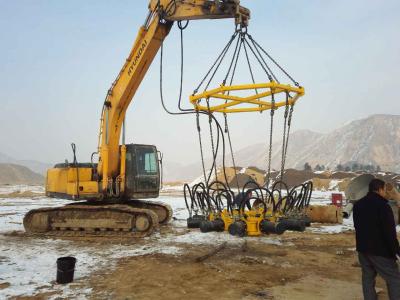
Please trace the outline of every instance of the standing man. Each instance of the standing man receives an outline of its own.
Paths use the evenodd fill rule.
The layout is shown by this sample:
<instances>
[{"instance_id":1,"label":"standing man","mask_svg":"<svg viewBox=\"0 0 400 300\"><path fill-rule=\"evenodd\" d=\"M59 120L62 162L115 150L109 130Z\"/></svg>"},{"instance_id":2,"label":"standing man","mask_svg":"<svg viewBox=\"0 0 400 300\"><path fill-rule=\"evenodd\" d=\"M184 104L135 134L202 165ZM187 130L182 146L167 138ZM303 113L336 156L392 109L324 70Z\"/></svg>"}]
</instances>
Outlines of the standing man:
<instances>
[{"instance_id":1,"label":"standing man","mask_svg":"<svg viewBox=\"0 0 400 300\"><path fill-rule=\"evenodd\" d=\"M366 300L377 300L377 295L375 289L375 278L378 273L386 282L390 300L400 300L400 272L396 260L396 256L400 254L400 248L397 238L394 218L392 210L388 203L388 200L384 198L385 194L385 182L379 179L373 179L369 184L369 193L364 197L355 203L353 211L353 217L356 234L356 246L362 270L362 283L364 298Z\"/></svg>"}]
</instances>

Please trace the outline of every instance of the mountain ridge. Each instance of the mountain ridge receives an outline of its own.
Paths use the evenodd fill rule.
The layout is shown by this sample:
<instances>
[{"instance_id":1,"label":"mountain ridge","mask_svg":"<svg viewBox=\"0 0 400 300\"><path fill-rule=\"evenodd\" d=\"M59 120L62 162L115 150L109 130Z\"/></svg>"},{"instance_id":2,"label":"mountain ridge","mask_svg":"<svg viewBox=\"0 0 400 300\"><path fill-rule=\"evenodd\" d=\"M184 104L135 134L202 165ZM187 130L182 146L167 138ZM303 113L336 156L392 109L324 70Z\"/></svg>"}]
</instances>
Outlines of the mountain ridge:
<instances>
[{"instance_id":1,"label":"mountain ridge","mask_svg":"<svg viewBox=\"0 0 400 300\"><path fill-rule=\"evenodd\" d=\"M14 164L24 166L28 168L34 172L43 175L45 175L48 168L52 167L52 164L42 162L34 160L19 160L4 153L0 152L0 163L10 164Z\"/></svg>"},{"instance_id":2,"label":"mountain ridge","mask_svg":"<svg viewBox=\"0 0 400 300\"><path fill-rule=\"evenodd\" d=\"M0 163L0 184L44 184L44 177L39 174L34 172L27 167L15 164L7 163Z\"/></svg>"},{"instance_id":3,"label":"mountain ridge","mask_svg":"<svg viewBox=\"0 0 400 300\"><path fill-rule=\"evenodd\" d=\"M319 164L334 170L338 164L349 165L355 163L378 166L385 171L400 172L400 115L382 114L377 114L351 121L327 133L321 133L306 129L291 132L286 160L286 168L303 169L306 162L314 167ZM268 145L267 141L263 143L257 143L235 151L235 157L236 165L246 167L253 166L267 170ZM185 179L190 180L196 178L201 172L201 162L196 162L168 173L173 175L173 180ZM280 170L281 158L282 140L273 142L272 149L272 169ZM206 159L207 165L210 165L210 159ZM218 159L219 165L222 159ZM232 165L227 162L227 166Z\"/></svg>"},{"instance_id":4,"label":"mountain ridge","mask_svg":"<svg viewBox=\"0 0 400 300\"><path fill-rule=\"evenodd\" d=\"M364 118L350 121L327 133L321 133L308 129L297 130L291 133L286 160L286 168L303 169L306 162L314 167L319 164L334 170L338 164L349 165L355 163L378 166L384 171L400 172L400 115L386 114L376 114ZM263 141L242 148L234 153L236 165L246 167L254 166L261 169L267 170L268 141ZM198 177L202 170L201 162L197 161L189 164L175 163L164 159L164 177L166 181L185 180L192 180ZM39 162L32 160L18 160L0 152L0 163L8 163L22 165L39 174L44 174L51 164ZM273 142L272 149L272 169L279 170L281 165L281 156L282 140ZM226 166L231 166L228 152L227 151ZM211 161L209 157L205 160L207 168L211 165ZM217 164L222 165L220 157Z\"/></svg>"}]
</instances>

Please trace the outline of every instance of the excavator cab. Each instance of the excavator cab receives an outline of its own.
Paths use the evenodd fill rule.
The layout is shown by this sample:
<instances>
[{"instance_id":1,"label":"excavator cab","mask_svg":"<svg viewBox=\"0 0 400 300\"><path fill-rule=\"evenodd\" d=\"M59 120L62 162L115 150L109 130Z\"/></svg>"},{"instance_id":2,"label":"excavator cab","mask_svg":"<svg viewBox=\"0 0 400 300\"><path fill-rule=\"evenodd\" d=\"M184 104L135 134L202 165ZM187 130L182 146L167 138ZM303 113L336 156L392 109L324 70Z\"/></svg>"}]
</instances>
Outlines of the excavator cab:
<instances>
[{"instance_id":1,"label":"excavator cab","mask_svg":"<svg viewBox=\"0 0 400 300\"><path fill-rule=\"evenodd\" d=\"M160 169L161 160L158 156L158 152L156 147L152 145L128 144L126 146L125 165L125 182L124 189L119 191L116 195L109 195L109 198L118 197L125 199L156 198L159 196L159 191L161 183ZM75 163L68 163L58 164L47 171L46 186L46 196L53 197L76 200L96 200L103 199L104 195L101 190L101 184L97 176L97 164L89 163Z\"/></svg>"},{"instance_id":2,"label":"excavator cab","mask_svg":"<svg viewBox=\"0 0 400 300\"><path fill-rule=\"evenodd\" d=\"M156 147L152 145L128 144L126 147L126 168L125 197L137 199L140 198L156 198L159 196L160 182L160 160L158 157L158 152Z\"/></svg>"}]
</instances>

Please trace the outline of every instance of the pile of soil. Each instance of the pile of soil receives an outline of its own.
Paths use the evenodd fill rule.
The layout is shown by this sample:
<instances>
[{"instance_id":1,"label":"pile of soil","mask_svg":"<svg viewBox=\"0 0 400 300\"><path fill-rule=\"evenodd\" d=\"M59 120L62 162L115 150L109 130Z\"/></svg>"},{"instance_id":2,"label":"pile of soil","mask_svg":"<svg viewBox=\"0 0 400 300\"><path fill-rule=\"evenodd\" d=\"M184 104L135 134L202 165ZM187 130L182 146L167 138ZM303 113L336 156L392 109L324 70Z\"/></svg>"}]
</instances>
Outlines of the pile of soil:
<instances>
[{"instance_id":1,"label":"pile of soil","mask_svg":"<svg viewBox=\"0 0 400 300\"><path fill-rule=\"evenodd\" d=\"M245 174L239 173L241 174L237 174L229 183L229 186L232 188L237 188L238 185L240 187L238 188L243 188L246 183L253 180L252 177L247 174ZM258 184L263 184L259 182L258 182Z\"/></svg>"},{"instance_id":2,"label":"pile of soil","mask_svg":"<svg viewBox=\"0 0 400 300\"><path fill-rule=\"evenodd\" d=\"M0 194L0 199L3 198L32 198L42 196L44 195L44 193L40 193L29 191L22 191L24 192L18 191L14 191L14 192L2 194Z\"/></svg>"},{"instance_id":3,"label":"pile of soil","mask_svg":"<svg viewBox=\"0 0 400 300\"><path fill-rule=\"evenodd\" d=\"M394 184L395 186L400 185L400 175L395 173L388 173L382 174L384 173L378 173L380 174L375 174L376 177L381 179L385 181L386 182Z\"/></svg>"},{"instance_id":4,"label":"pile of soil","mask_svg":"<svg viewBox=\"0 0 400 300\"><path fill-rule=\"evenodd\" d=\"M312 178L328 179L328 176L324 173L315 173L311 171L301 170L291 169L287 169L286 171L285 169L284 177L283 181L287 184L289 188L299 185L305 182L314 179ZM279 174L278 174L276 179L277 181L279 178Z\"/></svg>"},{"instance_id":5,"label":"pile of soil","mask_svg":"<svg viewBox=\"0 0 400 300\"><path fill-rule=\"evenodd\" d=\"M337 172L333 172L330 176L331 179L338 179L353 178L357 176L358 175L352 172L345 172L339 171Z\"/></svg>"}]
</instances>

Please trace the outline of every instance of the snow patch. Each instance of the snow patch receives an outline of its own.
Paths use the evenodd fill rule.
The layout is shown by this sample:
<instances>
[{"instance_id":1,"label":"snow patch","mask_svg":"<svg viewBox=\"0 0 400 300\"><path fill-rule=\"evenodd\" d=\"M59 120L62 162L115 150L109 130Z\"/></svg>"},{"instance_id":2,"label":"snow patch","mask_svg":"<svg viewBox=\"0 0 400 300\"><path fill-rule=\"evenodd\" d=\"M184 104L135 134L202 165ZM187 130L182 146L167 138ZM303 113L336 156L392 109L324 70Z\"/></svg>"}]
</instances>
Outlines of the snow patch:
<instances>
[{"instance_id":1,"label":"snow patch","mask_svg":"<svg viewBox=\"0 0 400 300\"><path fill-rule=\"evenodd\" d=\"M322 225L316 224L314 223L312 227L308 228L309 231L316 233L329 234L340 233L348 231L352 231L354 230L353 219L351 215L349 219L343 219L343 224L327 225ZM313 227L316 226L318 227Z\"/></svg>"},{"instance_id":2,"label":"snow patch","mask_svg":"<svg viewBox=\"0 0 400 300\"><path fill-rule=\"evenodd\" d=\"M341 181L342 180L332 179L329 184L328 190L332 191L337 190L338 190L339 187L338 186Z\"/></svg>"}]
</instances>

